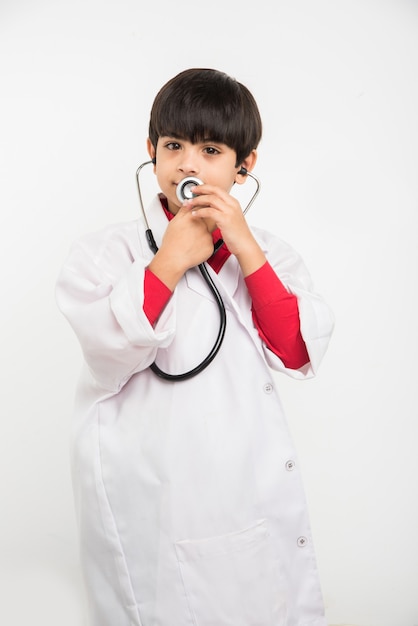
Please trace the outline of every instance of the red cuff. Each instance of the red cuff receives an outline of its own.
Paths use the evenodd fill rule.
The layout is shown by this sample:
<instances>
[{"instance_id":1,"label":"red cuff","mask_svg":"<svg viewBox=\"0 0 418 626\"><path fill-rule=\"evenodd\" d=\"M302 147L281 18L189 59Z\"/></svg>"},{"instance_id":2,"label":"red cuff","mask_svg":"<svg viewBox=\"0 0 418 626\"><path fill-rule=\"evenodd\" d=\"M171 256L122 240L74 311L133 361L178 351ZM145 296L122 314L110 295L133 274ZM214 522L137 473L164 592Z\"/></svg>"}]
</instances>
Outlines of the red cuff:
<instances>
[{"instance_id":1,"label":"red cuff","mask_svg":"<svg viewBox=\"0 0 418 626\"><path fill-rule=\"evenodd\" d=\"M151 325L155 324L171 296L172 292L153 272L146 268L144 278L144 298L143 309Z\"/></svg>"}]
</instances>

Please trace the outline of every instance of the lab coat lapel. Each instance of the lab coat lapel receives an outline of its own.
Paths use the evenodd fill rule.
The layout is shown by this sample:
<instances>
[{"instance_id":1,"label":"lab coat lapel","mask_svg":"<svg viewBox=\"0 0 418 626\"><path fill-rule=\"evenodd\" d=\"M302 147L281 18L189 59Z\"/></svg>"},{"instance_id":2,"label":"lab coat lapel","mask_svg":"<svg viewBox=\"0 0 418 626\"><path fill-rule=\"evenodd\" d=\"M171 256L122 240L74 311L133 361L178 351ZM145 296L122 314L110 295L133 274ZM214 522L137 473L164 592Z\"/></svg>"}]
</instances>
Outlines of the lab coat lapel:
<instances>
[{"instance_id":1,"label":"lab coat lapel","mask_svg":"<svg viewBox=\"0 0 418 626\"><path fill-rule=\"evenodd\" d=\"M225 263L218 275L207 263L206 265L207 269L218 290L220 292L225 304L231 300L237 288L240 270L238 264L234 263L230 257ZM214 299L210 291L198 268L193 268L187 272L185 276L187 285L192 290L207 298Z\"/></svg>"},{"instance_id":2,"label":"lab coat lapel","mask_svg":"<svg viewBox=\"0 0 418 626\"><path fill-rule=\"evenodd\" d=\"M158 195L154 197L154 198L147 211L147 218L154 237L155 242L158 248L160 248L162 242L163 236L167 227L168 221L167 217L162 207L160 199Z\"/></svg>"}]
</instances>

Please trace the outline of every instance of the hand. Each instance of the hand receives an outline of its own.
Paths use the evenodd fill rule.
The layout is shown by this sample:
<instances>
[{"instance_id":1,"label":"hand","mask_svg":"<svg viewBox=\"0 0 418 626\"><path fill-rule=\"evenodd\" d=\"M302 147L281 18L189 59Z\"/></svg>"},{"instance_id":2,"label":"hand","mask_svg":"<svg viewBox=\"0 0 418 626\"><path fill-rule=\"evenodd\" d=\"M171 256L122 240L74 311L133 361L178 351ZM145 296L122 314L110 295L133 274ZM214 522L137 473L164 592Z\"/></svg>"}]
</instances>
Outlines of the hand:
<instances>
[{"instance_id":1,"label":"hand","mask_svg":"<svg viewBox=\"0 0 418 626\"><path fill-rule=\"evenodd\" d=\"M213 242L212 237L204 220L195 218L190 208L186 206L182 206L173 219L169 222L160 247L148 268L165 283L169 289L173 290L181 278L187 270L207 260L213 254Z\"/></svg>"},{"instance_id":2,"label":"hand","mask_svg":"<svg viewBox=\"0 0 418 626\"><path fill-rule=\"evenodd\" d=\"M220 188L206 184L193 187L193 193L197 195L183 204L190 211L196 220L205 220L210 230L218 227L222 233L222 237L230 252L237 257L245 277L260 268L266 261L266 257L254 237L247 223L239 202L232 196Z\"/></svg>"}]
</instances>

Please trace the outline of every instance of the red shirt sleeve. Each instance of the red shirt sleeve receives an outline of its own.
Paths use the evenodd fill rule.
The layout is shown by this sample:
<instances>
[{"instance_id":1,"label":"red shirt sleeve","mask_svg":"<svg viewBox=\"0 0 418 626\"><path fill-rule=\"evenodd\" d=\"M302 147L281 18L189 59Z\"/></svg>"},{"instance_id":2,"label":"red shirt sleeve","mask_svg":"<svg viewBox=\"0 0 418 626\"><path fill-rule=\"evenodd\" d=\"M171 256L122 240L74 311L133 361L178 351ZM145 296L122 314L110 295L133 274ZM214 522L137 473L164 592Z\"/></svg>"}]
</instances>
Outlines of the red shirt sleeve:
<instances>
[{"instance_id":1,"label":"red shirt sleeve","mask_svg":"<svg viewBox=\"0 0 418 626\"><path fill-rule=\"evenodd\" d=\"M260 336L266 344L283 362L288 369L298 369L310 361L300 330L300 325L298 305L296 296L288 292L267 261L260 269L245 278L246 285L252 300L252 309L253 319Z\"/></svg>"},{"instance_id":2,"label":"red shirt sleeve","mask_svg":"<svg viewBox=\"0 0 418 626\"><path fill-rule=\"evenodd\" d=\"M171 290L151 271L146 267L144 278L144 298L143 309L151 325L155 324L172 294Z\"/></svg>"}]
</instances>

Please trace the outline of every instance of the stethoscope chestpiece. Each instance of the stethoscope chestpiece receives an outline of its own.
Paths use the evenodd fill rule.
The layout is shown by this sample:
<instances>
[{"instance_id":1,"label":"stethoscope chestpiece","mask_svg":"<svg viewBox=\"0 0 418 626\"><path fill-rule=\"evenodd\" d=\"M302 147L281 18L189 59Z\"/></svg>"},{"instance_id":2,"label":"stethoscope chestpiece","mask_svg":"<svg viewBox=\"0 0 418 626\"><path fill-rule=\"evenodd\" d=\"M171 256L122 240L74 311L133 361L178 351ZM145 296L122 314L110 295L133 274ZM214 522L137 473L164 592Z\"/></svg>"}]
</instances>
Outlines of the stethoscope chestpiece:
<instances>
[{"instance_id":1,"label":"stethoscope chestpiece","mask_svg":"<svg viewBox=\"0 0 418 626\"><path fill-rule=\"evenodd\" d=\"M178 184L176 188L176 194L178 199L182 204L186 200L192 199L196 195L191 192L191 187L203 184L203 181L196 177L190 176L181 180Z\"/></svg>"}]
</instances>

